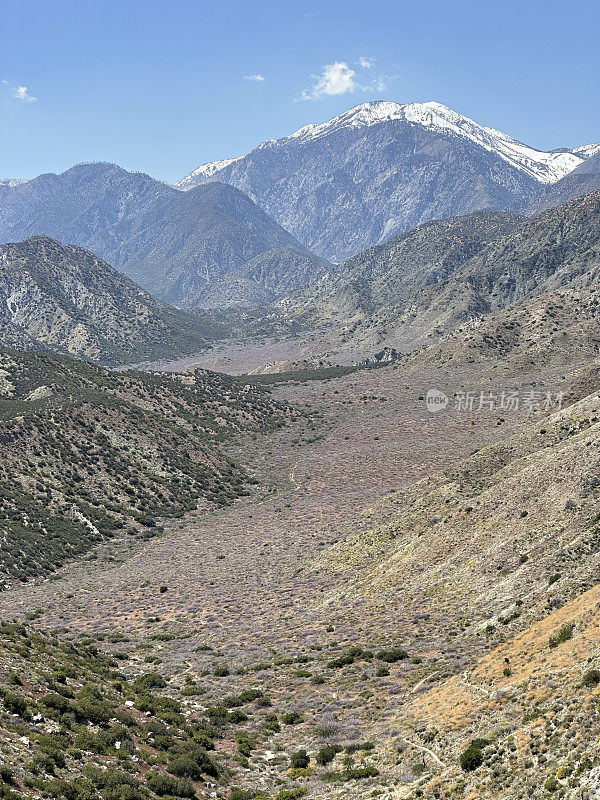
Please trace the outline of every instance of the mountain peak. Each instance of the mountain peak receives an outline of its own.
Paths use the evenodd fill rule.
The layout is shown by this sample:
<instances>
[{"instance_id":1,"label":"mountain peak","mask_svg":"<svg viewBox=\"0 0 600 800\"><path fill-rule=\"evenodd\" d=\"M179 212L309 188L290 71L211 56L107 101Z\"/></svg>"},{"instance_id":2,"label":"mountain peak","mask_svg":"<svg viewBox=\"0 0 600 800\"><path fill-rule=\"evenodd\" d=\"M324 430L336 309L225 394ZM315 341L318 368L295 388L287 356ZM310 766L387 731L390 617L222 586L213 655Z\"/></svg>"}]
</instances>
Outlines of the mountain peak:
<instances>
[{"instance_id":1,"label":"mountain peak","mask_svg":"<svg viewBox=\"0 0 600 800\"><path fill-rule=\"evenodd\" d=\"M397 120L428 129L470 140L489 152L493 152L519 169L542 183L554 183L572 170L594 151L595 145L588 145L572 150L545 152L530 147L496 129L483 126L437 101L432 101L403 104L392 101L374 101L361 104L321 124L305 126L284 139L265 142L263 146L271 146L297 139L306 142L325 136L344 128L362 128Z\"/></svg>"},{"instance_id":2,"label":"mountain peak","mask_svg":"<svg viewBox=\"0 0 600 800\"><path fill-rule=\"evenodd\" d=\"M403 104L388 100L378 100L360 104L324 122L305 125L286 137L268 140L259 145L257 150L307 144L345 129L354 130L397 121L412 125L417 125L433 132L469 140L485 150L495 154L519 170L543 184L555 183L600 149L600 144L585 145L574 149L560 149L547 152L529 146L496 129L484 126L437 101L415 102ZM238 157L203 164L175 185L181 189L185 189L214 176L242 158Z\"/></svg>"}]
</instances>

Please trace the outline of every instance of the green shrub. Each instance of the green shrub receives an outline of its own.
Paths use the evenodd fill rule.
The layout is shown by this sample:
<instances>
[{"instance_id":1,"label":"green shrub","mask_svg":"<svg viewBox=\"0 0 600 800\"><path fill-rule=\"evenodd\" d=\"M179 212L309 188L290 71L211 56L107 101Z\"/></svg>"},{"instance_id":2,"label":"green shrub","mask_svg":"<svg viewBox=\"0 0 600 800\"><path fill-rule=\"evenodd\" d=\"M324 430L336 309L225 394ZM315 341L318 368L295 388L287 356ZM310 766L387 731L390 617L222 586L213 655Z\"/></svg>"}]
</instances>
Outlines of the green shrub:
<instances>
[{"instance_id":1,"label":"green shrub","mask_svg":"<svg viewBox=\"0 0 600 800\"><path fill-rule=\"evenodd\" d=\"M464 771L468 772L476 770L484 761L482 749L490 743L485 739L473 739L466 750L460 755L460 765L463 770Z\"/></svg>"},{"instance_id":2,"label":"green shrub","mask_svg":"<svg viewBox=\"0 0 600 800\"><path fill-rule=\"evenodd\" d=\"M349 648L341 655L327 663L327 667L331 669L337 669L354 663L361 660L368 660L372 659L373 655L371 651L365 650L359 646L354 646Z\"/></svg>"},{"instance_id":3,"label":"green shrub","mask_svg":"<svg viewBox=\"0 0 600 800\"><path fill-rule=\"evenodd\" d=\"M358 780L377 776L380 772L373 766L365 766L361 767L354 767L348 768L345 772L345 780Z\"/></svg>"},{"instance_id":4,"label":"green shrub","mask_svg":"<svg viewBox=\"0 0 600 800\"><path fill-rule=\"evenodd\" d=\"M228 716L227 721L233 724L239 724L247 721L248 717L245 713L238 709L233 710L235 711L230 712Z\"/></svg>"},{"instance_id":5,"label":"green shrub","mask_svg":"<svg viewBox=\"0 0 600 800\"><path fill-rule=\"evenodd\" d=\"M134 690L142 692L151 690L155 688L163 688L167 686L167 683L163 676L155 672L151 672L136 678L133 683Z\"/></svg>"},{"instance_id":6,"label":"green shrub","mask_svg":"<svg viewBox=\"0 0 600 800\"><path fill-rule=\"evenodd\" d=\"M583 686L590 688L596 687L600 682L600 670L596 669L590 669L583 674L581 682Z\"/></svg>"},{"instance_id":7,"label":"green shrub","mask_svg":"<svg viewBox=\"0 0 600 800\"><path fill-rule=\"evenodd\" d=\"M290 765L292 769L304 769L308 767L310 763L310 759L305 749L301 749L291 754L290 759Z\"/></svg>"},{"instance_id":8,"label":"green shrub","mask_svg":"<svg viewBox=\"0 0 600 800\"><path fill-rule=\"evenodd\" d=\"M574 623L569 622L563 624L559 629L555 635L549 638L549 646L551 649L559 646L560 644L572 639L574 628Z\"/></svg>"},{"instance_id":9,"label":"green shrub","mask_svg":"<svg viewBox=\"0 0 600 800\"><path fill-rule=\"evenodd\" d=\"M238 747L238 751L244 756L249 757L251 753L255 746L255 743L252 737L245 731L239 731L236 735L236 742Z\"/></svg>"},{"instance_id":10,"label":"green shrub","mask_svg":"<svg viewBox=\"0 0 600 800\"><path fill-rule=\"evenodd\" d=\"M383 661L387 663L395 663L398 661L408 658L408 653L401 648L398 647L379 651L376 655L376 658Z\"/></svg>"},{"instance_id":11,"label":"green shrub","mask_svg":"<svg viewBox=\"0 0 600 800\"><path fill-rule=\"evenodd\" d=\"M299 724L303 722L303 717L300 713L295 711L285 712L281 715L281 720L283 724L290 725L294 725Z\"/></svg>"},{"instance_id":12,"label":"green shrub","mask_svg":"<svg viewBox=\"0 0 600 800\"><path fill-rule=\"evenodd\" d=\"M188 780L175 778L158 772L151 772L147 775L146 782L148 788L158 796L168 796L184 798L191 798L195 797L195 791L194 787Z\"/></svg>"},{"instance_id":13,"label":"green shrub","mask_svg":"<svg viewBox=\"0 0 600 800\"><path fill-rule=\"evenodd\" d=\"M320 748L316 756L316 760L317 764L324 766L330 763L338 753L342 752L343 748L339 745L329 744L331 745L326 745Z\"/></svg>"},{"instance_id":14,"label":"green shrub","mask_svg":"<svg viewBox=\"0 0 600 800\"><path fill-rule=\"evenodd\" d=\"M292 789L284 789L278 792L276 796L276 800L295 800L306 795L309 791L304 787L297 787Z\"/></svg>"},{"instance_id":15,"label":"green shrub","mask_svg":"<svg viewBox=\"0 0 600 800\"><path fill-rule=\"evenodd\" d=\"M6 764L0 765L0 779L5 783L10 785L13 781L13 772L11 768Z\"/></svg>"},{"instance_id":16,"label":"green shrub","mask_svg":"<svg viewBox=\"0 0 600 800\"><path fill-rule=\"evenodd\" d=\"M17 715L26 720L30 715L27 702L25 698L17 694L5 690L2 695L5 708L9 713Z\"/></svg>"},{"instance_id":17,"label":"green shrub","mask_svg":"<svg viewBox=\"0 0 600 800\"><path fill-rule=\"evenodd\" d=\"M210 758L204 748L193 745L188 747L186 752L177 755L168 762L168 772L179 777L188 778L195 780L200 780L204 774L215 777L219 774L216 766Z\"/></svg>"},{"instance_id":18,"label":"green shrub","mask_svg":"<svg viewBox=\"0 0 600 800\"><path fill-rule=\"evenodd\" d=\"M48 709L52 709L61 713L65 713L69 710L71 706L67 699L59 694L55 693L49 693L40 699L39 703Z\"/></svg>"}]
</instances>

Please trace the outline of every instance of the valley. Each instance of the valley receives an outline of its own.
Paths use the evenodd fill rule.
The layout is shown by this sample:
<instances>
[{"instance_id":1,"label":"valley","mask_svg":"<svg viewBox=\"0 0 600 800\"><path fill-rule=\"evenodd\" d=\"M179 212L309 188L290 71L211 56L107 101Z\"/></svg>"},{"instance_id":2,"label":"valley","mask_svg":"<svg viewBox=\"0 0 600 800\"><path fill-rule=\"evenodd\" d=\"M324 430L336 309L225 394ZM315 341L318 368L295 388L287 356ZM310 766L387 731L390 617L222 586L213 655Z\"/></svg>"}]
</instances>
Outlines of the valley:
<instances>
[{"instance_id":1,"label":"valley","mask_svg":"<svg viewBox=\"0 0 600 800\"><path fill-rule=\"evenodd\" d=\"M538 149L435 101L401 103L375 99L257 144L244 155L209 161L173 184L102 160L32 177L0 180L0 800L550 800L592 800L600 796L600 167L598 142ZM347 62L334 62L295 98L306 102L366 91ZM2 79L12 100L35 105L38 98ZM260 92L266 77L253 71L241 79ZM363 56L354 65L365 77L376 61ZM173 136L185 136L184 117L171 122ZM167 137L161 156L178 150Z\"/></svg>"},{"instance_id":2,"label":"valley","mask_svg":"<svg viewBox=\"0 0 600 800\"><path fill-rule=\"evenodd\" d=\"M505 574L485 569L486 549L470 582L461 577L458 563L443 562L449 585L434 589L445 539L425 540L422 555L414 548L408 573L388 579L376 564L393 563L397 536L414 535L423 522L400 522L407 532L390 535L410 506L409 498L431 484L425 514L436 517L436 491L447 497L441 475L451 475L467 459L475 460L474 486L491 474L485 453L493 464L505 449L503 443L517 435L525 454L535 447L519 433L532 424L540 427L548 413L539 411L496 412L448 410L431 415L423 399L432 382L432 371L420 365L394 364L327 380L295 381L284 378L272 387L275 402L289 403L303 411L297 421L272 433L242 437L228 446L229 457L244 462L257 483L251 494L222 509L191 512L178 521L165 523L164 534L142 543L120 538L97 546L92 559L65 566L53 576L0 595L0 616L22 620L34 613L35 623L71 639L95 642L103 651L119 654L119 668L133 677L146 667L165 673L174 692L186 674L202 691L187 710L192 716L230 696L254 689L267 694L280 720L293 711L302 720L264 738L259 710L233 728L247 729L255 744L242 769L231 751L226 728L216 745L217 763L230 772L226 782L273 796L285 789L322 797L363 797L366 785L389 797L412 797L432 782L456 791L460 776L457 750L466 745L467 730L429 741L417 723L427 717L425 704L479 663L541 616L536 593L502 630L482 634L485 624L528 596L525 585L507 590ZM304 748L311 754L326 746L342 748L371 743L353 763L376 770L371 778L322 779L326 769L289 771L289 753ZM493 370L461 366L436 368L434 386L448 393L497 389ZM512 374L507 391L568 391L581 366ZM562 578L563 591L571 592L579 573L568 571ZM455 707L436 719L436 728L444 730ZM454 551L462 564L469 560L467 543ZM449 754L454 765L445 784L441 778L447 771ZM463 487L458 496L468 497L472 490ZM485 602L474 602L473 589Z\"/></svg>"}]
</instances>

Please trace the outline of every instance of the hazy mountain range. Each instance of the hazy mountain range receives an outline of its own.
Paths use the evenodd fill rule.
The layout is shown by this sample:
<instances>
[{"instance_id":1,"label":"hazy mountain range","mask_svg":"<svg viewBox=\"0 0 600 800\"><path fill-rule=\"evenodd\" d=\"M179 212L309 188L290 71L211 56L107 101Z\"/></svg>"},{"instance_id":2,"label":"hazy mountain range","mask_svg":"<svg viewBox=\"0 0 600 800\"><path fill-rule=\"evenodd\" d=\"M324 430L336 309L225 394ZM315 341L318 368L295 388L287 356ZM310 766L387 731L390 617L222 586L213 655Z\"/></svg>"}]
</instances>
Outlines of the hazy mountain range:
<instances>
[{"instance_id":1,"label":"hazy mountain range","mask_svg":"<svg viewBox=\"0 0 600 800\"><path fill-rule=\"evenodd\" d=\"M300 285L286 268L291 251L299 262L311 261L311 270L298 270L311 280L326 269L322 261L311 257L301 245L240 191L218 182L184 193L141 173L130 173L112 164L87 164L73 167L61 175L47 174L22 184L0 186L0 242L16 241L35 235L48 235L65 243L78 245L94 252L158 297L184 307L202 307L206 287L215 295L213 282L268 252L269 268L265 271L263 287L267 292L281 283L294 288ZM223 306L218 296L214 302Z\"/></svg>"},{"instance_id":2,"label":"hazy mountain range","mask_svg":"<svg viewBox=\"0 0 600 800\"><path fill-rule=\"evenodd\" d=\"M264 306L293 291L314 284L335 263L424 223L486 209L532 214L596 188L600 179L600 144L541 152L436 103L401 104L383 101L363 104L323 124L306 126L286 138L264 142L246 156L203 165L173 188L142 173L132 173L112 164L82 164L59 175L46 174L25 182L14 179L0 181L0 242L18 241L36 235L46 235L90 250L163 300L185 308L216 308Z\"/></svg>"},{"instance_id":3,"label":"hazy mountain range","mask_svg":"<svg viewBox=\"0 0 600 800\"><path fill-rule=\"evenodd\" d=\"M123 361L196 351L217 332L211 320L174 310L146 292L184 309L270 308L286 319L335 320L391 330L405 349L451 332L459 325L547 290L593 281L598 237L598 188L600 184L600 144L547 152L537 151L496 130L486 128L438 103L410 104L380 102L361 105L321 125L308 125L285 139L266 141L246 157L203 165L175 187L111 164L79 164L60 175L46 174L29 181L0 181L0 241L17 242L1 250L0 315L4 343L26 347L46 347L104 361ZM335 266L312 251L338 262Z\"/></svg>"}]
</instances>

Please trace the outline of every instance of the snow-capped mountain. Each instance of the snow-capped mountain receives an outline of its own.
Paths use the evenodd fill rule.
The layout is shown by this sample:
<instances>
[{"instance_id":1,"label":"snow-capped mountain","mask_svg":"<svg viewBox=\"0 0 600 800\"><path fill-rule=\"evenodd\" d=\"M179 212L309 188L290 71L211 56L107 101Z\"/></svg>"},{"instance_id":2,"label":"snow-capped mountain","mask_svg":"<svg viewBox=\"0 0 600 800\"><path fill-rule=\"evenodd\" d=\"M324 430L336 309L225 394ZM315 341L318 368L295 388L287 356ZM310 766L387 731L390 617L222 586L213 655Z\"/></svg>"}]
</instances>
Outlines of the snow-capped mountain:
<instances>
[{"instance_id":1,"label":"snow-capped mountain","mask_svg":"<svg viewBox=\"0 0 600 800\"><path fill-rule=\"evenodd\" d=\"M289 136L278 140L269 140L261 144L259 148L283 146L294 139L305 143L327 136L339 130L363 128L394 120L402 120L435 131L441 131L465 138L479 145L490 152L495 152L507 161L543 183L553 183L565 176L585 159L600 150L600 143L581 146L572 150L540 151L530 147L495 129L482 126L470 119L435 101L420 103L403 104L387 101L378 101L360 105L324 123L304 126ZM194 184L194 179L211 177L240 158L205 163L177 184L182 189Z\"/></svg>"},{"instance_id":2,"label":"snow-capped mountain","mask_svg":"<svg viewBox=\"0 0 600 800\"><path fill-rule=\"evenodd\" d=\"M401 104L389 101L377 101L357 106L324 123L306 125L285 138L265 141L248 155L202 165L176 185L183 190L213 179L229 183L245 192L305 244L329 259L339 260L359 250L426 221L485 208L518 209L544 187L558 181L600 150L600 143L546 152L530 147L500 131L482 125L437 102Z\"/></svg>"}]
</instances>

